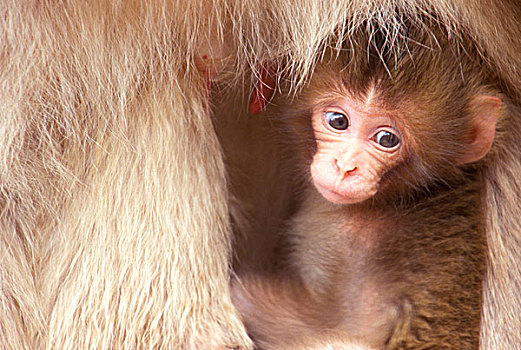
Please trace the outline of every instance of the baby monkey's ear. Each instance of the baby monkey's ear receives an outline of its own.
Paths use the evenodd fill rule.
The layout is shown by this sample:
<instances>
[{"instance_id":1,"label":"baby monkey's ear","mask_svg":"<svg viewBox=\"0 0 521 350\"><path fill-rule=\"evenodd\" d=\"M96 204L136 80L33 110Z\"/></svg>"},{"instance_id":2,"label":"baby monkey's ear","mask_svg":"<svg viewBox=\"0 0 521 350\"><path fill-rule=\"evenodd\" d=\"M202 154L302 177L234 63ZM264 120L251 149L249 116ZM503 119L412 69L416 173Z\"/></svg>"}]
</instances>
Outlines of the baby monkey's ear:
<instances>
[{"instance_id":1,"label":"baby monkey's ear","mask_svg":"<svg viewBox=\"0 0 521 350\"><path fill-rule=\"evenodd\" d=\"M470 133L470 141L464 153L457 161L461 164L465 164L477 161L484 157L490 150L492 146L495 134L497 122L502 104L502 100L498 97L485 95L478 95L473 98L470 105L470 124L471 128Z\"/></svg>"}]
</instances>

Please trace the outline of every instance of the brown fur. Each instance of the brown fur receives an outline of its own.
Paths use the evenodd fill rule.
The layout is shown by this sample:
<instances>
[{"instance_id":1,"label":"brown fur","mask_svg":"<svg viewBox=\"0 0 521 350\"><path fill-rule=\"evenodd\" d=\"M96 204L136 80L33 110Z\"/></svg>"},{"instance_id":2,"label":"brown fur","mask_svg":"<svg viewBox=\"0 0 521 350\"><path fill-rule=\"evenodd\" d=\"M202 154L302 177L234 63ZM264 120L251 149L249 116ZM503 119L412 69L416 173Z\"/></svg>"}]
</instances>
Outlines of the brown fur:
<instances>
[{"instance_id":1,"label":"brown fur","mask_svg":"<svg viewBox=\"0 0 521 350\"><path fill-rule=\"evenodd\" d=\"M236 301L250 334L260 349L319 349L339 341L346 347L356 345L366 349L470 349L478 347L482 280L485 264L485 242L483 232L479 228L479 213L474 205L479 199L478 182L416 202L416 207L412 210L401 207L378 209L364 207L351 209L331 205L314 193L308 196L302 209L291 222L292 227L288 233L293 249L290 259L291 269L275 279L266 276L247 278L234 287ZM298 275L303 280L291 284L287 273ZM446 227L449 220L456 225Z\"/></svg>"},{"instance_id":2,"label":"brown fur","mask_svg":"<svg viewBox=\"0 0 521 350\"><path fill-rule=\"evenodd\" d=\"M353 1L281 0L109 1L105 0L29 1L3 0L0 18L0 113L2 121L0 148L0 235L3 249L0 259L0 347L9 349L32 348L170 348L193 349L223 345L251 348L229 299L228 286L231 235L223 153L211 126L205 80L197 69L197 57L209 53L225 85L239 91L242 80L249 81L263 63L276 60L296 90L305 82L327 42L333 45L368 18L374 18L389 28L389 38L400 32L400 22L395 22L395 6L407 9L407 16L415 17L424 11L435 13L450 33L469 33L473 44L480 48L487 68L496 73L510 100L519 103L521 74L520 67L517 2L457 1ZM491 260L485 286L483 348L519 348L521 335L517 332L521 307L518 291L520 212L517 196L521 186L517 118L508 118L507 134L488 163L485 213ZM264 210L245 217L262 223L276 197L266 198ZM277 210L277 218L285 218L292 199L289 189ZM250 213L251 207L239 201L232 211Z\"/></svg>"},{"instance_id":3,"label":"brown fur","mask_svg":"<svg viewBox=\"0 0 521 350\"><path fill-rule=\"evenodd\" d=\"M482 170L486 169L486 161L494 156L469 166L457 166L471 141L472 116L481 110L474 105L473 96L489 93L500 95L494 74L482 66L480 57L472 47L463 47L467 55L459 56L451 50L451 42L431 23L430 35L412 25L403 39L409 50L398 54L390 52L378 30L371 37L363 30L351 33L349 44L340 52L326 57L316 70L308 86L293 100L275 97L266 113L273 116L272 122L278 129L284 155L278 156L299 174L309 174L309 166L315 150L309 117L315 105L347 93L364 98L369 95L391 114L397 115L397 122L404 132L403 139L409 149L405 160L382 177L381 190L373 199L360 205L334 206L309 189L301 209L288 225L289 255L281 263L290 265L276 277L264 274L258 277L247 268L240 273L241 280L233 286L235 301L251 336L261 349L317 349L327 346L375 348L477 348L479 343L481 289L486 263L483 212L479 210L484 199ZM498 126L496 143L501 143L506 132L505 121L517 111L505 98L505 105ZM285 97L285 78L280 77L280 85Z\"/></svg>"}]
</instances>

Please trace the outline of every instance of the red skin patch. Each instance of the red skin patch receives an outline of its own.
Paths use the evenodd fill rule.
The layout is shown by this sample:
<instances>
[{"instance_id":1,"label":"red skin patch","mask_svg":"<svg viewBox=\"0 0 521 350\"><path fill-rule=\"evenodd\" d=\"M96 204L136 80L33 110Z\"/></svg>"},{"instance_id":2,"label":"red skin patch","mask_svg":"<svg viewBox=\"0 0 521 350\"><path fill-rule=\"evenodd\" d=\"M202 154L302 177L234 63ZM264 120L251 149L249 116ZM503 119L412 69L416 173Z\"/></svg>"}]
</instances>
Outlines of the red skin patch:
<instances>
[{"instance_id":1,"label":"red skin patch","mask_svg":"<svg viewBox=\"0 0 521 350\"><path fill-rule=\"evenodd\" d=\"M273 94L275 87L275 78L273 70L270 66L262 65L260 73L260 77L255 86L250 98L249 106L249 110L251 114L257 114L264 110L268 102L271 98Z\"/></svg>"}]
</instances>

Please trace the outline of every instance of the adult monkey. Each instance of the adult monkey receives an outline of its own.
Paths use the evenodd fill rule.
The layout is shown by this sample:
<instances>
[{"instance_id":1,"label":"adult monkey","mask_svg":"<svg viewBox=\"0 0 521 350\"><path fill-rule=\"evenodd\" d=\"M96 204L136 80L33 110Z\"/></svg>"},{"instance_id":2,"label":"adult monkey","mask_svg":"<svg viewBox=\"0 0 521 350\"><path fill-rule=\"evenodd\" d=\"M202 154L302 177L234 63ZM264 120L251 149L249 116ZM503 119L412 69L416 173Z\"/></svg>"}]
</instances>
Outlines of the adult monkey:
<instances>
[{"instance_id":1,"label":"adult monkey","mask_svg":"<svg viewBox=\"0 0 521 350\"><path fill-rule=\"evenodd\" d=\"M203 1L129 1L2 1L0 18L2 134L1 141L1 253L0 347L8 349L211 348L220 344L248 346L249 342L228 298L228 261L230 252L224 170L216 135L208 130L207 83L194 64L195 47L205 47L203 38L223 21L213 7L219 4Z\"/></svg>"},{"instance_id":2,"label":"adult monkey","mask_svg":"<svg viewBox=\"0 0 521 350\"><path fill-rule=\"evenodd\" d=\"M517 52L521 39L516 30L520 11L517 2L455 1L379 1L255 0L138 1L74 0L60 2L3 0L0 21L0 94L2 134L0 144L1 255L0 338L2 348L209 348L220 345L250 348L249 342L230 303L227 289L230 231L222 154L210 121L206 75L214 76L216 70L231 72L231 86L237 86L246 65L257 68L268 62L278 62L293 80L296 88L305 81L326 42L342 41L351 28L373 17L387 26L390 40L402 30L394 12L398 8L421 24L421 15L434 14L456 38L459 31L468 31L482 51L485 63L502 78L501 84L513 102L521 102L521 55ZM521 274L518 264L521 209L517 203L520 184L519 148L514 129L487 170L487 217L490 263L487 279L482 337L482 348L517 348L521 343L519 331L520 299L515 297Z\"/></svg>"}]
</instances>

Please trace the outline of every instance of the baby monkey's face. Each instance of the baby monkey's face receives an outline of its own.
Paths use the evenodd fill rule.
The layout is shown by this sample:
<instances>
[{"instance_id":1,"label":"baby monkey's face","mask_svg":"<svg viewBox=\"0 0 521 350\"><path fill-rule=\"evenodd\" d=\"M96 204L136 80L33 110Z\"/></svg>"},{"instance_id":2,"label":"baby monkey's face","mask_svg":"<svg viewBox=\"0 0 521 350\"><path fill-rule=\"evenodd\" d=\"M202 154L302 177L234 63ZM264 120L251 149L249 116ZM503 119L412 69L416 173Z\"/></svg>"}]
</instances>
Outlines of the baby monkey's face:
<instances>
[{"instance_id":1,"label":"baby monkey's face","mask_svg":"<svg viewBox=\"0 0 521 350\"><path fill-rule=\"evenodd\" d=\"M404 147L401 134L393 121L395 117L386 111L356 100L349 96L314 107L312 115L312 125L317 148L311 166L311 173L313 182L318 191L329 201L340 204L352 204L361 202L375 195L378 191L381 177L403 159L403 151Z\"/></svg>"}]
</instances>

